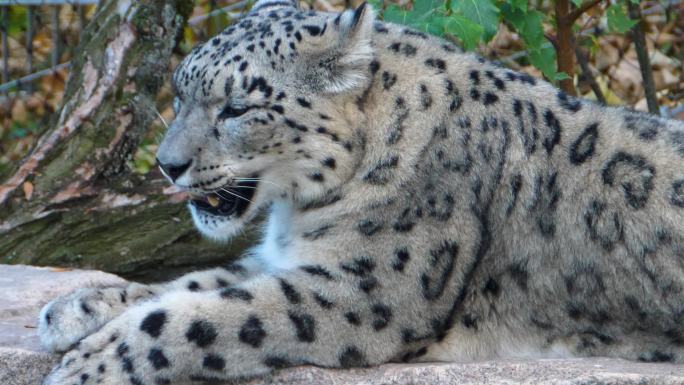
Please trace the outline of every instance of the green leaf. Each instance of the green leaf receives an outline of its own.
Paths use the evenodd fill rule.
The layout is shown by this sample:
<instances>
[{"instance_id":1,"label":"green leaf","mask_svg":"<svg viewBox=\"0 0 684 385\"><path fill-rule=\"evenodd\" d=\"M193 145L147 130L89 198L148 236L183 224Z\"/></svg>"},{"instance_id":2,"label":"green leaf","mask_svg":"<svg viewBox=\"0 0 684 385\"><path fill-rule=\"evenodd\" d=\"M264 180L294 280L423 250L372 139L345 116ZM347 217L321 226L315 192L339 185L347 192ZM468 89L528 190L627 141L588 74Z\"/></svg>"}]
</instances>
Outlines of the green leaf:
<instances>
[{"instance_id":1,"label":"green leaf","mask_svg":"<svg viewBox=\"0 0 684 385\"><path fill-rule=\"evenodd\" d=\"M459 38L463 44L464 48L467 50L472 50L476 48L478 44L482 39L485 32L484 27L474 22L467 18L457 14L453 14L448 20L445 26L445 32Z\"/></svg>"},{"instance_id":2,"label":"green leaf","mask_svg":"<svg viewBox=\"0 0 684 385\"><path fill-rule=\"evenodd\" d=\"M24 126L17 122L12 122L11 127L10 134L10 138L13 139L19 139L23 138L27 136L29 132Z\"/></svg>"},{"instance_id":3,"label":"green leaf","mask_svg":"<svg viewBox=\"0 0 684 385\"><path fill-rule=\"evenodd\" d=\"M626 14L622 6L618 4L612 4L607 10L606 16L607 14L608 27L611 32L624 33L638 23L638 21L630 19Z\"/></svg>"},{"instance_id":4,"label":"green leaf","mask_svg":"<svg viewBox=\"0 0 684 385\"><path fill-rule=\"evenodd\" d=\"M428 33L438 36L443 36L445 32L447 24L450 18L445 16L433 16L430 20L426 21L421 27L420 29Z\"/></svg>"},{"instance_id":5,"label":"green leaf","mask_svg":"<svg viewBox=\"0 0 684 385\"><path fill-rule=\"evenodd\" d=\"M383 15L384 21L401 24L406 24L406 19L407 11L393 4L387 7Z\"/></svg>"},{"instance_id":6,"label":"green leaf","mask_svg":"<svg viewBox=\"0 0 684 385\"><path fill-rule=\"evenodd\" d=\"M529 53L529 59L532 64L541 71L548 79L555 80L557 76L556 63L556 53L554 48L550 44L546 44L538 49L530 50Z\"/></svg>"},{"instance_id":7,"label":"green leaf","mask_svg":"<svg viewBox=\"0 0 684 385\"><path fill-rule=\"evenodd\" d=\"M531 11L526 14L524 20L524 24L520 31L522 37L525 41L528 47L535 49L540 47L546 40L544 35L544 31L542 23L545 16L540 12L535 10L536 11Z\"/></svg>"},{"instance_id":8,"label":"green leaf","mask_svg":"<svg viewBox=\"0 0 684 385\"><path fill-rule=\"evenodd\" d=\"M538 49L545 41L543 25L544 14L538 11L534 10L523 12L518 9L507 6L502 7L503 17L509 24L517 30L530 49Z\"/></svg>"},{"instance_id":9,"label":"green leaf","mask_svg":"<svg viewBox=\"0 0 684 385\"><path fill-rule=\"evenodd\" d=\"M459 0L452 3L453 11L463 16L473 22L483 27L485 32L484 37L487 42L492 39L498 30L499 16L500 12L493 0Z\"/></svg>"},{"instance_id":10,"label":"green leaf","mask_svg":"<svg viewBox=\"0 0 684 385\"><path fill-rule=\"evenodd\" d=\"M524 28L526 14L527 10L521 10L518 8L514 7L510 4L504 4L501 8L503 15L503 20L508 24L515 28L515 30L520 31Z\"/></svg>"},{"instance_id":11,"label":"green leaf","mask_svg":"<svg viewBox=\"0 0 684 385\"><path fill-rule=\"evenodd\" d=\"M440 0L415 0L413 4L412 12L423 15L427 14L431 14L435 12L440 10L441 7L443 11L445 2Z\"/></svg>"},{"instance_id":12,"label":"green leaf","mask_svg":"<svg viewBox=\"0 0 684 385\"><path fill-rule=\"evenodd\" d=\"M576 7L580 7L583 2L583 0L572 0L572 2Z\"/></svg>"},{"instance_id":13,"label":"green leaf","mask_svg":"<svg viewBox=\"0 0 684 385\"><path fill-rule=\"evenodd\" d=\"M383 9L383 0L368 0L367 2L369 3L376 12L381 13Z\"/></svg>"},{"instance_id":14,"label":"green leaf","mask_svg":"<svg viewBox=\"0 0 684 385\"><path fill-rule=\"evenodd\" d=\"M526 12L528 8L528 0L510 0L510 2L506 4L509 5L513 8L517 9L523 12Z\"/></svg>"},{"instance_id":15,"label":"green leaf","mask_svg":"<svg viewBox=\"0 0 684 385\"><path fill-rule=\"evenodd\" d=\"M564 72L557 72L554 77L553 80L558 81L567 79L571 78Z\"/></svg>"},{"instance_id":16,"label":"green leaf","mask_svg":"<svg viewBox=\"0 0 684 385\"><path fill-rule=\"evenodd\" d=\"M8 9L7 26L7 30L8 34L12 36L16 36L28 29L28 16L27 7L21 6L10 6Z\"/></svg>"},{"instance_id":17,"label":"green leaf","mask_svg":"<svg viewBox=\"0 0 684 385\"><path fill-rule=\"evenodd\" d=\"M529 54L528 58L531 64L543 72L546 77L551 80L555 79L557 75L556 68L556 54L554 49L544 36L543 22L545 18L544 14L536 10L522 11L518 8L511 7L511 4L503 4L502 9L503 19L518 32L526 44Z\"/></svg>"},{"instance_id":18,"label":"green leaf","mask_svg":"<svg viewBox=\"0 0 684 385\"><path fill-rule=\"evenodd\" d=\"M384 20L390 22L406 25L425 32L441 36L444 32L446 10L444 1L439 0L423 0L415 2L412 9L407 11L396 5L392 5L388 6L384 13Z\"/></svg>"}]
</instances>

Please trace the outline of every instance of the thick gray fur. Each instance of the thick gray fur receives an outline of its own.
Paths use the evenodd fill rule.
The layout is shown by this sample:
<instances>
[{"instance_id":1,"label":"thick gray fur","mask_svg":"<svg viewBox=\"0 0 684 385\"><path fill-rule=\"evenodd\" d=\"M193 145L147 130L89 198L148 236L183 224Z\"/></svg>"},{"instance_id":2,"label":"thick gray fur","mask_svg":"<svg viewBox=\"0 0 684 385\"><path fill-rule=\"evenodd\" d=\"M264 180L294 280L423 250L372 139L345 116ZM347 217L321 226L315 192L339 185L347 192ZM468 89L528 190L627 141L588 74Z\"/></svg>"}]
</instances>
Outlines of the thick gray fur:
<instances>
[{"instance_id":1,"label":"thick gray fur","mask_svg":"<svg viewBox=\"0 0 684 385\"><path fill-rule=\"evenodd\" d=\"M39 330L47 347L62 351L80 340L44 384L183 384L202 379L239 379L305 363L329 367L357 367L394 361L494 359L504 357L613 356L631 360L684 362L684 124L572 98L547 83L463 53L445 41L401 26L377 22L367 5L340 15L299 11L288 1L258 2L256 11L192 52L175 71L174 82L179 98L177 115L158 151L162 164L192 164L174 183L196 194L205 194L257 174L260 181L251 203L241 215L219 216L190 206L197 228L212 239L229 239L268 207L270 214L262 243L240 262L227 268L195 273L168 284L85 290L45 306Z\"/></svg>"}]
</instances>

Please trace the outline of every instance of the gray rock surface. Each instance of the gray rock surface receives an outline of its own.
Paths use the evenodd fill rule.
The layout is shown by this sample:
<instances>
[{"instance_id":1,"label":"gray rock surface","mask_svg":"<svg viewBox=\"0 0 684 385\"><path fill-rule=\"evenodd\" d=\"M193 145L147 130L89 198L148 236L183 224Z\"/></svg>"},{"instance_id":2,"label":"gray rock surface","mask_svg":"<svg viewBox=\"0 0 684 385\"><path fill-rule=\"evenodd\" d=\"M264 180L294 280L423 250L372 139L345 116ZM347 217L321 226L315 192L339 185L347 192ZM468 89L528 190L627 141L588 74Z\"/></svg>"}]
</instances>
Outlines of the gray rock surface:
<instances>
[{"instance_id":1,"label":"gray rock surface","mask_svg":"<svg viewBox=\"0 0 684 385\"><path fill-rule=\"evenodd\" d=\"M654 364L637 363L613 359L592 358L564 360L552 359L522 361L514 360L467 363L434 363L403 365L390 364L375 368L350 370L334 370L311 367L302 367L283 371L267 378L253 381L249 385L271 384L294 385L334 384L339 385L363 384L368 385L435 385L439 384L480 385L516 385L531 384L571 385L684 385L684 365ZM123 279L103 272L0 265L0 344L0 385L38 385L43 377L57 361L58 357L42 351L35 333L36 320L40 308L54 297L87 285L109 285L122 283Z\"/></svg>"},{"instance_id":2,"label":"gray rock surface","mask_svg":"<svg viewBox=\"0 0 684 385\"><path fill-rule=\"evenodd\" d=\"M121 284L124 280L116 276L102 272L21 266L0 265L0 385L39 385L42 378L57 361L58 357L45 352L41 348L36 333L38 314L43 305L55 297L85 286Z\"/></svg>"}]
</instances>

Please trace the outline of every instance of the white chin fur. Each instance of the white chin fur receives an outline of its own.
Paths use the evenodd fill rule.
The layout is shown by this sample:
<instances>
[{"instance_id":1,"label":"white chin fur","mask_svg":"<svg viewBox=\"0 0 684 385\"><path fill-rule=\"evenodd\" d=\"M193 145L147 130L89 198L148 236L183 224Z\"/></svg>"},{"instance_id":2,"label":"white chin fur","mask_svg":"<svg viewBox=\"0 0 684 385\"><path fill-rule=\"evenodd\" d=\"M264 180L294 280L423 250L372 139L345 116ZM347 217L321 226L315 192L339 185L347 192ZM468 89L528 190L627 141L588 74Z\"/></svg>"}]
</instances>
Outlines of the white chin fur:
<instances>
[{"instance_id":1,"label":"white chin fur","mask_svg":"<svg viewBox=\"0 0 684 385\"><path fill-rule=\"evenodd\" d=\"M191 204L187 204L195 226L204 236L216 241L228 241L237 234L244 225L242 219L235 219L228 217L215 216L199 210Z\"/></svg>"}]
</instances>

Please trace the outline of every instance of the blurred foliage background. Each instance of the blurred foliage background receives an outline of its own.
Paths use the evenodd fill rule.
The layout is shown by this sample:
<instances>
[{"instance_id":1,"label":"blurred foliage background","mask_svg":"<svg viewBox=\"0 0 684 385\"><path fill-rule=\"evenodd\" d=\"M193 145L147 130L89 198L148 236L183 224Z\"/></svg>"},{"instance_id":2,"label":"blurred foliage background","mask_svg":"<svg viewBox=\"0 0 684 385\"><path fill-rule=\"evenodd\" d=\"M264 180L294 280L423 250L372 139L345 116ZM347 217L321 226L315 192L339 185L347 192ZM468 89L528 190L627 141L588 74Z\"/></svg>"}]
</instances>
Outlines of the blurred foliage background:
<instances>
[{"instance_id":1,"label":"blurred foliage background","mask_svg":"<svg viewBox=\"0 0 684 385\"><path fill-rule=\"evenodd\" d=\"M395 0L391 1L371 0L379 18L392 22L405 24L456 42L468 50L473 50L506 66L555 82L567 80L578 95L613 105L628 105L640 110L647 110L642 77L633 39L634 31L639 28L645 35L655 88L655 95L662 115L684 119L684 70L684 0L643 1L625 0L600 1L580 0L565 0L571 10L583 11L571 22L572 38L578 48L573 71L561 72L557 66L559 30L557 14L560 0ZM32 8L33 24L28 24L28 7L20 5L2 6L6 42L2 55L8 56L7 67L3 64L4 81L21 78L26 75L30 55L32 71L51 69L55 62L66 63L71 59L80 36L83 24L94 14L95 5L67 5L60 6L36 6ZM11 170L31 148L40 134L49 124L51 114L58 113L69 68L65 67L51 71L36 80L11 87L0 94L0 180L5 179ZM196 44L219 32L249 8L250 3L246 1L199 0L194 3L190 19L176 48L172 63L176 64ZM173 118L171 89L167 85L159 94L157 102L160 118L152 127L129 165L137 173L147 173L154 165L154 153L163 128L162 119L168 121ZM302 2L302 7L337 12L360 4L359 0L308 0ZM635 9L641 14L638 20L633 18ZM57 46L59 50L58 58L53 57Z\"/></svg>"}]
</instances>

